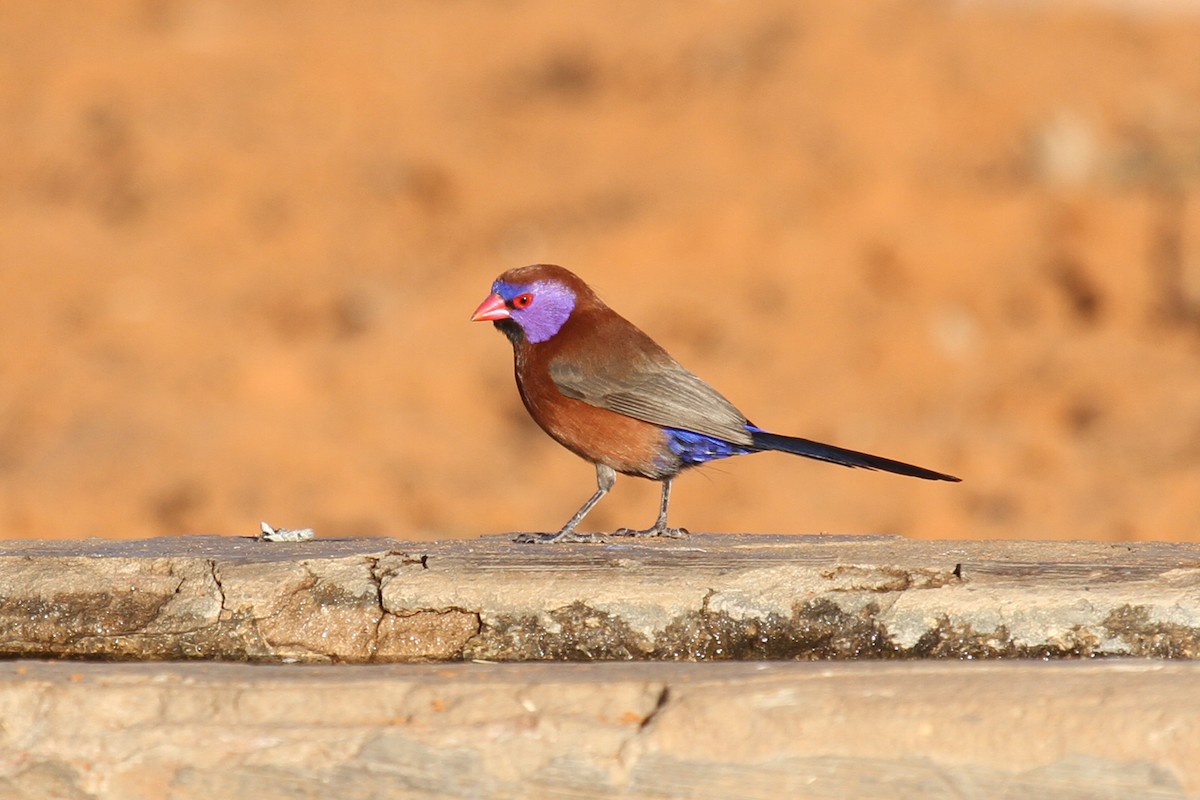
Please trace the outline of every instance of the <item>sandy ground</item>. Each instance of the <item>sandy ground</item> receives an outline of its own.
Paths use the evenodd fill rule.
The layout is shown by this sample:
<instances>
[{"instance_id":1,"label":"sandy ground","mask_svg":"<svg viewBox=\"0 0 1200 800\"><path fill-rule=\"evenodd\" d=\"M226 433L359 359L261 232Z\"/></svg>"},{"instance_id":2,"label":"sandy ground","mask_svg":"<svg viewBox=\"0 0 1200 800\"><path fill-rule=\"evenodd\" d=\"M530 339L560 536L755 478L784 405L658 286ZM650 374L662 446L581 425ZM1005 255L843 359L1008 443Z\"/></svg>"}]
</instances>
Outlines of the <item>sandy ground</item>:
<instances>
[{"instance_id":1,"label":"sandy ground","mask_svg":"<svg viewBox=\"0 0 1200 800\"><path fill-rule=\"evenodd\" d=\"M309 3L118 0L97 4L8 2L0 21L0 536L131 537L192 532L253 535L260 519L329 536L459 537L492 531L557 528L593 489L592 469L544 437L526 417L513 387L508 343L466 318L502 269L538 260L566 264L764 426L961 474L958 486L855 471L773 454L731 460L678 481L671 521L699 530L907 534L912 537L1190 539L1200 534L1200 18L1187 3L720 2ZM658 486L625 478L589 521L599 528L650 523Z\"/></svg>"}]
</instances>

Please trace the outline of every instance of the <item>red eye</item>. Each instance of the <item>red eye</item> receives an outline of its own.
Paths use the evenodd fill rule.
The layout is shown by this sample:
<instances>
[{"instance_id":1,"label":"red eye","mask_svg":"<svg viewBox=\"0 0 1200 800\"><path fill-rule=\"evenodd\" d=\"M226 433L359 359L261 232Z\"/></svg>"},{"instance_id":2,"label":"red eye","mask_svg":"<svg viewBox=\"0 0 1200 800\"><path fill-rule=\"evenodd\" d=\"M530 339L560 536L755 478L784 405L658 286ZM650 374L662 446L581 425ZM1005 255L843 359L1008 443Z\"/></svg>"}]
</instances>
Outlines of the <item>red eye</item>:
<instances>
[{"instance_id":1,"label":"red eye","mask_svg":"<svg viewBox=\"0 0 1200 800\"><path fill-rule=\"evenodd\" d=\"M517 309L523 309L528 307L533 301L533 294L526 292L528 293L523 293L512 299L512 306Z\"/></svg>"}]
</instances>

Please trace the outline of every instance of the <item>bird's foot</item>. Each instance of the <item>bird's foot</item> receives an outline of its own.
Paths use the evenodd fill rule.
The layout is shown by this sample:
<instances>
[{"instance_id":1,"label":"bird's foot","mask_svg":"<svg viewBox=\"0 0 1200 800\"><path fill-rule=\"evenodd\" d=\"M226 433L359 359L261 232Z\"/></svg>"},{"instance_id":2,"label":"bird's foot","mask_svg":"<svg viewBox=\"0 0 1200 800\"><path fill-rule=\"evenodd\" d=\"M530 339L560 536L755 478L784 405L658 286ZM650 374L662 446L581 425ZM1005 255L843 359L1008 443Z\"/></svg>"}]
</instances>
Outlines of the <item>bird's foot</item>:
<instances>
[{"instance_id":1,"label":"bird's foot","mask_svg":"<svg viewBox=\"0 0 1200 800\"><path fill-rule=\"evenodd\" d=\"M568 530L563 530L556 533L521 533L513 538L513 542L525 544L534 543L541 544L564 543L601 543L607 541L603 534L595 533L580 533Z\"/></svg>"},{"instance_id":2,"label":"bird's foot","mask_svg":"<svg viewBox=\"0 0 1200 800\"><path fill-rule=\"evenodd\" d=\"M642 530L623 528L616 530L610 535L625 537L652 537L675 538L686 538L689 534L687 530L681 527L677 528L656 525L650 528Z\"/></svg>"}]
</instances>

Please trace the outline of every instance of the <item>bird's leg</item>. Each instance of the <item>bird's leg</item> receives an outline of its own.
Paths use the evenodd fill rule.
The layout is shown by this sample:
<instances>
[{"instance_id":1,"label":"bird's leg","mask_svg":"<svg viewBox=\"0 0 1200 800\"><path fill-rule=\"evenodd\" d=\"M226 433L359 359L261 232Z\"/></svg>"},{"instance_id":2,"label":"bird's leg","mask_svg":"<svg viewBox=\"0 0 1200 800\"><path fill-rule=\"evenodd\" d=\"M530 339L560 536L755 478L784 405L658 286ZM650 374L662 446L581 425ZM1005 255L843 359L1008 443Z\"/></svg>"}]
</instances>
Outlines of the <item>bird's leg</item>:
<instances>
[{"instance_id":1,"label":"bird's leg","mask_svg":"<svg viewBox=\"0 0 1200 800\"><path fill-rule=\"evenodd\" d=\"M656 536L672 538L684 538L689 534L685 528L672 528L667 526L667 521L670 498L670 494L673 478L668 478L663 481L663 486L659 514L655 523L651 528L643 530L636 530L625 528L614 531L613 536L623 536L646 537Z\"/></svg>"},{"instance_id":2,"label":"bird's leg","mask_svg":"<svg viewBox=\"0 0 1200 800\"><path fill-rule=\"evenodd\" d=\"M616 473L612 468L602 464L596 464L597 490L583 505L558 533L553 534L543 533L522 533L515 537L513 541L519 543L596 542L606 541L602 534L582 534L574 532L576 527L586 515L611 489L615 483Z\"/></svg>"}]
</instances>

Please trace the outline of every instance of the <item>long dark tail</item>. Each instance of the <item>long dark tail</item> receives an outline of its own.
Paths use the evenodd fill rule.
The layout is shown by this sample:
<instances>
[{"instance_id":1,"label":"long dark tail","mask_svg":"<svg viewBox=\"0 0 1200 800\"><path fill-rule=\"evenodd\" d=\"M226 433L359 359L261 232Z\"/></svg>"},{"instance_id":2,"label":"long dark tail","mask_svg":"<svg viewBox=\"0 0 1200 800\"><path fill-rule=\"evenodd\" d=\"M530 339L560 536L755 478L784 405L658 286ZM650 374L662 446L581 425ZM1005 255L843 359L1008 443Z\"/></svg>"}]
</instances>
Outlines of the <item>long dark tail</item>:
<instances>
[{"instance_id":1,"label":"long dark tail","mask_svg":"<svg viewBox=\"0 0 1200 800\"><path fill-rule=\"evenodd\" d=\"M925 479L958 482L960 478L913 465L873 455L801 438L781 435L751 429L753 445L756 449L779 451L851 467L885 471Z\"/></svg>"}]
</instances>

